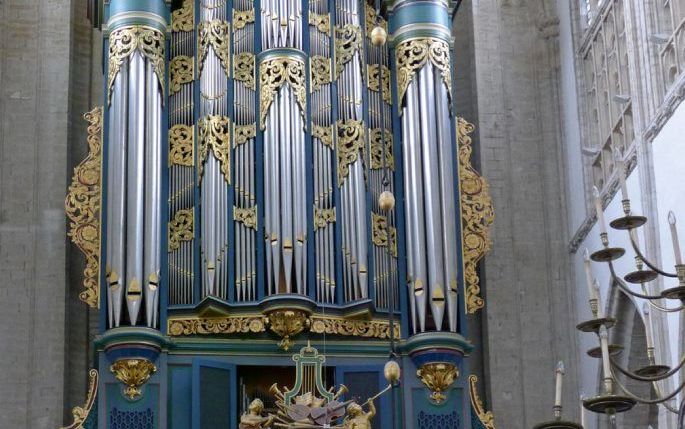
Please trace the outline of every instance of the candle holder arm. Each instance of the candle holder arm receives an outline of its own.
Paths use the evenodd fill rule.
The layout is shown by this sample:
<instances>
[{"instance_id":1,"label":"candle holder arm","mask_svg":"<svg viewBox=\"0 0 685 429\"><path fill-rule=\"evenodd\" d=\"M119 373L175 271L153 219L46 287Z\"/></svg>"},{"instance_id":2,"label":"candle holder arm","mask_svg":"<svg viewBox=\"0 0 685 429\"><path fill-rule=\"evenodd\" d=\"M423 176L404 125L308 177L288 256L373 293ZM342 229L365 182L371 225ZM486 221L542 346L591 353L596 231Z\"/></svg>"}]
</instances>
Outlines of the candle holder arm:
<instances>
[{"instance_id":1,"label":"candle holder arm","mask_svg":"<svg viewBox=\"0 0 685 429\"><path fill-rule=\"evenodd\" d=\"M662 306L653 302L652 300L647 301L650 307L664 313L672 313L679 312L685 309L685 305L682 305L678 307L671 308ZM648 292L645 287L643 283L641 286L643 293L647 294Z\"/></svg>"},{"instance_id":2,"label":"candle holder arm","mask_svg":"<svg viewBox=\"0 0 685 429\"><path fill-rule=\"evenodd\" d=\"M629 237L632 247L639 259L643 261L647 267L659 274L667 277L674 278L678 278L677 274L673 273L669 273L657 267L655 264L648 260L640 250L633 236L629 234Z\"/></svg>"},{"instance_id":3,"label":"candle holder arm","mask_svg":"<svg viewBox=\"0 0 685 429\"><path fill-rule=\"evenodd\" d=\"M625 283L616 273L612 262L608 262L609 267L612 278L619 286L623 291L633 296L640 298L649 300L653 300L662 299L661 295L650 295L638 293L631 290Z\"/></svg>"},{"instance_id":4,"label":"candle holder arm","mask_svg":"<svg viewBox=\"0 0 685 429\"><path fill-rule=\"evenodd\" d=\"M622 367L613 357L609 357L613 368L617 369L620 372L630 378L635 380L647 382L654 382L663 380L670 377L678 372L682 368L685 363L685 356L683 356L679 364L675 367L671 369L667 372L663 374L655 376L641 376L632 372L626 368Z\"/></svg>"},{"instance_id":5,"label":"candle holder arm","mask_svg":"<svg viewBox=\"0 0 685 429\"><path fill-rule=\"evenodd\" d=\"M658 397L655 399L648 399L642 398L636 395L627 389L623 383L617 377L613 377L613 380L626 395L636 401L643 404L650 405L662 404L672 399L685 388L685 381L674 391L664 397Z\"/></svg>"}]
</instances>

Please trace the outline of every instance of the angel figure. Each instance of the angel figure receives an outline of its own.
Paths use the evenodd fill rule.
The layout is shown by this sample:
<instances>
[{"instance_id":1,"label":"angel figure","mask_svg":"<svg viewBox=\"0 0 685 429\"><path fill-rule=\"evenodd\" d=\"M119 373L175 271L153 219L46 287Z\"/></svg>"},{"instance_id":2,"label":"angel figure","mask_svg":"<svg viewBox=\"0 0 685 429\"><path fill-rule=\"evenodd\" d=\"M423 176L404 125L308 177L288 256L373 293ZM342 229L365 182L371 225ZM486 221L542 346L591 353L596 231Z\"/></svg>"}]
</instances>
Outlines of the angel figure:
<instances>
[{"instance_id":1,"label":"angel figure","mask_svg":"<svg viewBox=\"0 0 685 429\"><path fill-rule=\"evenodd\" d=\"M248 408L248 412L242 416L240 420L239 429L266 429L270 427L274 420L274 416L263 417L262 413L264 409L264 403L258 398L251 402Z\"/></svg>"},{"instance_id":2,"label":"angel figure","mask_svg":"<svg viewBox=\"0 0 685 429\"><path fill-rule=\"evenodd\" d=\"M376 413L376 409L372 399L367 401L369 408L369 412L364 412L362 406L354 402L350 403L347 408L347 415L343 422L343 427L346 429L372 429L371 422Z\"/></svg>"}]
</instances>

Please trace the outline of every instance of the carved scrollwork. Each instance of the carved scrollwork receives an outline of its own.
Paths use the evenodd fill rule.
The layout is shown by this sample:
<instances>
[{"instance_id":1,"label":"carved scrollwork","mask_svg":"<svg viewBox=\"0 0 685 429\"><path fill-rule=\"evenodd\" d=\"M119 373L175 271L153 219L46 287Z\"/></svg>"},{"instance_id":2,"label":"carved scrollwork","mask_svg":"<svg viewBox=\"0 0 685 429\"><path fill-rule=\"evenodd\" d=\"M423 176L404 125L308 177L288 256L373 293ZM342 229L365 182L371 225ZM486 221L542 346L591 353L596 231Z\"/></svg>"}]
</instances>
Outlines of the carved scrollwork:
<instances>
[{"instance_id":1,"label":"carved scrollwork","mask_svg":"<svg viewBox=\"0 0 685 429\"><path fill-rule=\"evenodd\" d=\"M108 91L108 104L111 100L111 94L115 79L119 72L124 60L137 51L140 51L143 56L148 59L152 65L159 82L160 87L163 93L165 86L165 81L164 77L165 69L165 37L163 33L157 30L138 26L119 28L112 32L109 38L108 73L107 85Z\"/></svg>"},{"instance_id":2,"label":"carved scrollwork","mask_svg":"<svg viewBox=\"0 0 685 429\"><path fill-rule=\"evenodd\" d=\"M392 132L386 129L384 134L381 128L376 128L369 130L370 148L370 165L371 169L376 170L383 168L383 155L385 155L385 167L394 170L395 166L393 152L393 141ZM382 144L383 133L385 136L385 145Z\"/></svg>"},{"instance_id":3,"label":"carved scrollwork","mask_svg":"<svg viewBox=\"0 0 685 429\"><path fill-rule=\"evenodd\" d=\"M491 248L491 242L489 234L489 226L494 222L494 212L487 182L471 165L472 144L470 133L474 131L474 126L461 118L457 118L457 125L459 172L461 195L462 235L463 239L464 261L465 297L467 313L473 314L484 307L484 300L479 296L480 292L479 279L477 272L477 263Z\"/></svg>"},{"instance_id":4,"label":"carved scrollwork","mask_svg":"<svg viewBox=\"0 0 685 429\"><path fill-rule=\"evenodd\" d=\"M336 28L335 49L335 77L338 78L342 72L343 68L359 51L362 45L363 39L361 28L355 25L348 24L340 28Z\"/></svg>"},{"instance_id":5,"label":"carved scrollwork","mask_svg":"<svg viewBox=\"0 0 685 429\"><path fill-rule=\"evenodd\" d=\"M211 115L200 119L198 123L199 131L199 163L198 174L201 181L204 171L204 164L210 152L211 152L220 163L222 173L226 182L230 185L231 181L230 139L231 122L229 118L225 116L215 116Z\"/></svg>"},{"instance_id":6,"label":"carved scrollwork","mask_svg":"<svg viewBox=\"0 0 685 429\"><path fill-rule=\"evenodd\" d=\"M246 143L251 139L256 137L256 123L245 125L234 125L234 147Z\"/></svg>"},{"instance_id":7,"label":"carved scrollwork","mask_svg":"<svg viewBox=\"0 0 685 429\"><path fill-rule=\"evenodd\" d=\"M384 247L388 245L388 238L387 219L385 216L374 213L371 213L372 219L372 240L375 245L379 247Z\"/></svg>"},{"instance_id":8,"label":"carved scrollwork","mask_svg":"<svg viewBox=\"0 0 685 429\"><path fill-rule=\"evenodd\" d=\"M233 211L233 216L234 220L243 223L247 228L251 228L257 231L257 205L249 208L240 208L234 206Z\"/></svg>"},{"instance_id":9,"label":"carved scrollwork","mask_svg":"<svg viewBox=\"0 0 685 429\"><path fill-rule=\"evenodd\" d=\"M171 59L169 66L170 81L169 86L169 93L172 95L178 92L183 84L191 83L194 78L194 59L187 56L180 55Z\"/></svg>"},{"instance_id":10,"label":"carved scrollwork","mask_svg":"<svg viewBox=\"0 0 685 429\"><path fill-rule=\"evenodd\" d=\"M174 218L169 222L168 233L168 240L169 252L171 252L179 249L182 241L189 241L193 239L194 235L194 210L192 209L179 210L174 214Z\"/></svg>"},{"instance_id":11,"label":"carved scrollwork","mask_svg":"<svg viewBox=\"0 0 685 429\"><path fill-rule=\"evenodd\" d=\"M171 27L173 32L189 32L194 30L194 0L184 0L181 8L178 9L172 12L171 21Z\"/></svg>"},{"instance_id":12,"label":"carved scrollwork","mask_svg":"<svg viewBox=\"0 0 685 429\"><path fill-rule=\"evenodd\" d=\"M86 401L84 405L75 407L72 409L73 421L69 426L62 427L61 429L84 429L84 425L88 418L94 405L97 396L99 375L97 369L91 369L88 374L89 376L89 381L88 390L86 396Z\"/></svg>"},{"instance_id":13,"label":"carved scrollwork","mask_svg":"<svg viewBox=\"0 0 685 429\"><path fill-rule=\"evenodd\" d=\"M306 111L305 63L299 58L287 57L278 57L269 59L260 64L260 125L261 129L265 128L269 108L273 102L278 91L284 84L289 84L294 93L304 119Z\"/></svg>"},{"instance_id":14,"label":"carved scrollwork","mask_svg":"<svg viewBox=\"0 0 685 429\"><path fill-rule=\"evenodd\" d=\"M309 25L313 26L322 33L326 34L330 34L330 14L318 14L310 11L309 16Z\"/></svg>"},{"instance_id":15,"label":"carved scrollwork","mask_svg":"<svg viewBox=\"0 0 685 429\"><path fill-rule=\"evenodd\" d=\"M314 226L316 231L321 228L325 228L328 224L336 222L336 212L335 208L326 209L314 208Z\"/></svg>"},{"instance_id":16,"label":"carved scrollwork","mask_svg":"<svg viewBox=\"0 0 685 429\"><path fill-rule=\"evenodd\" d=\"M310 79L311 85L310 91L313 92L319 90L321 86L331 83L331 59L323 56L312 56L310 59L310 71L311 75Z\"/></svg>"},{"instance_id":17,"label":"carved scrollwork","mask_svg":"<svg viewBox=\"0 0 685 429\"><path fill-rule=\"evenodd\" d=\"M436 362L434 363L427 363L421 366L417 371L417 376L427 388L431 389L430 399L437 404L441 404L447 398L445 393L459 376L459 372L456 366L450 363L442 362Z\"/></svg>"},{"instance_id":18,"label":"carved scrollwork","mask_svg":"<svg viewBox=\"0 0 685 429\"><path fill-rule=\"evenodd\" d=\"M234 9L233 12L233 25L235 30L243 29L248 23L254 23L255 19L255 13L254 8L242 11Z\"/></svg>"},{"instance_id":19,"label":"carved scrollwork","mask_svg":"<svg viewBox=\"0 0 685 429\"><path fill-rule=\"evenodd\" d=\"M392 97L390 85L390 71L387 67L377 64L370 64L367 66L368 84L368 88L376 92L380 92L382 83L383 99L388 105L392 104ZM382 71L382 78L381 75L381 69Z\"/></svg>"},{"instance_id":20,"label":"carved scrollwork","mask_svg":"<svg viewBox=\"0 0 685 429\"><path fill-rule=\"evenodd\" d=\"M120 359L110 366L110 370L114 375L118 381L125 385L123 392L125 396L131 400L139 398L142 394L142 387L157 370L156 366L147 359Z\"/></svg>"},{"instance_id":21,"label":"carved scrollwork","mask_svg":"<svg viewBox=\"0 0 685 429\"><path fill-rule=\"evenodd\" d=\"M399 105L402 103L407 88L417 72L430 61L435 67L439 69L448 93L451 97L450 49L448 43L442 40L433 38L422 38L405 41L399 44L396 48L397 76L398 94Z\"/></svg>"},{"instance_id":22,"label":"carved scrollwork","mask_svg":"<svg viewBox=\"0 0 685 429\"><path fill-rule=\"evenodd\" d=\"M259 315L242 315L217 318L170 318L168 321L168 334L173 337L197 335L226 334L247 333L258 333L265 332L265 316Z\"/></svg>"},{"instance_id":23,"label":"carved scrollwork","mask_svg":"<svg viewBox=\"0 0 685 429\"><path fill-rule=\"evenodd\" d=\"M376 11L372 6L367 3L365 6L365 25L367 37L371 38L371 33L374 28L379 25L387 31L388 29L387 21L381 17L379 22Z\"/></svg>"},{"instance_id":24,"label":"carved scrollwork","mask_svg":"<svg viewBox=\"0 0 685 429\"><path fill-rule=\"evenodd\" d=\"M248 52L244 52L234 55L234 67L233 71L234 75L234 79L243 82L246 87L253 90L255 89L255 78L254 74L255 70L255 58L254 54Z\"/></svg>"},{"instance_id":25,"label":"carved scrollwork","mask_svg":"<svg viewBox=\"0 0 685 429\"><path fill-rule=\"evenodd\" d=\"M355 162L361 153L362 159L365 151L365 129L363 121L350 120L345 122L341 121L337 121L338 134L337 143L338 165L338 180L339 186L342 186L349 172L349 166Z\"/></svg>"},{"instance_id":26,"label":"carved scrollwork","mask_svg":"<svg viewBox=\"0 0 685 429\"><path fill-rule=\"evenodd\" d=\"M388 227L388 235L389 243L388 241L389 251L390 253L393 257L397 258L398 257L397 246L397 231L395 227L389 226Z\"/></svg>"},{"instance_id":27,"label":"carved scrollwork","mask_svg":"<svg viewBox=\"0 0 685 429\"><path fill-rule=\"evenodd\" d=\"M230 26L228 22L220 20L213 20L208 22L201 22L198 26L198 44L199 50L198 54L199 70L201 74L205 60L211 46L219 60L228 78L230 71Z\"/></svg>"},{"instance_id":28,"label":"carved scrollwork","mask_svg":"<svg viewBox=\"0 0 685 429\"><path fill-rule=\"evenodd\" d=\"M312 133L313 137L318 138L322 144L333 150L333 126L324 126L314 125L312 128Z\"/></svg>"},{"instance_id":29,"label":"carved scrollwork","mask_svg":"<svg viewBox=\"0 0 685 429\"><path fill-rule=\"evenodd\" d=\"M321 315L310 315L311 325L311 332L319 334L350 336L365 338L390 339L389 321L385 320L357 320ZM401 335L399 324L394 324L394 338L399 339Z\"/></svg>"},{"instance_id":30,"label":"carved scrollwork","mask_svg":"<svg viewBox=\"0 0 685 429\"><path fill-rule=\"evenodd\" d=\"M102 107L97 107L83 116L88 122L87 134L87 141L89 148L88 156L74 169L74 173L65 202L65 212L70 221L68 235L72 241L83 253L86 259L83 284L85 290L80 293L79 298L93 308L97 308L99 304L100 237L101 180L102 146L102 119L103 111Z\"/></svg>"},{"instance_id":31,"label":"carved scrollwork","mask_svg":"<svg viewBox=\"0 0 685 429\"><path fill-rule=\"evenodd\" d=\"M483 425L487 429L495 429L494 416L491 411L487 411L483 405L482 401L479 397L477 387L478 377L474 375L469 375L469 388L472 408Z\"/></svg>"},{"instance_id":32,"label":"carved scrollwork","mask_svg":"<svg viewBox=\"0 0 685 429\"><path fill-rule=\"evenodd\" d=\"M194 133L193 126L189 126L181 124L178 124L171 127L168 138L169 142L169 165L177 165L191 167L194 165Z\"/></svg>"}]
</instances>

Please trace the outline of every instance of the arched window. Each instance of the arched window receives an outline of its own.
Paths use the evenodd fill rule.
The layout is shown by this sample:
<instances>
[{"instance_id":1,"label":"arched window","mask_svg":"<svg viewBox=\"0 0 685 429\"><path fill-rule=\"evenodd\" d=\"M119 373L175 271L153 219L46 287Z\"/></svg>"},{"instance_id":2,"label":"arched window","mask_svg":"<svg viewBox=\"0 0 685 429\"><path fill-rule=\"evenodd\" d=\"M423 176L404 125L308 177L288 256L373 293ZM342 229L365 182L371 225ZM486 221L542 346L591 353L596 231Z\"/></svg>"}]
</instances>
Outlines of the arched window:
<instances>
[{"instance_id":1,"label":"arched window","mask_svg":"<svg viewBox=\"0 0 685 429\"><path fill-rule=\"evenodd\" d=\"M652 3L654 10L654 31L651 36L652 42L657 45L658 58L661 71L664 93L668 93L672 86L680 77L685 69L685 24L685 0L656 0Z\"/></svg>"}]
</instances>

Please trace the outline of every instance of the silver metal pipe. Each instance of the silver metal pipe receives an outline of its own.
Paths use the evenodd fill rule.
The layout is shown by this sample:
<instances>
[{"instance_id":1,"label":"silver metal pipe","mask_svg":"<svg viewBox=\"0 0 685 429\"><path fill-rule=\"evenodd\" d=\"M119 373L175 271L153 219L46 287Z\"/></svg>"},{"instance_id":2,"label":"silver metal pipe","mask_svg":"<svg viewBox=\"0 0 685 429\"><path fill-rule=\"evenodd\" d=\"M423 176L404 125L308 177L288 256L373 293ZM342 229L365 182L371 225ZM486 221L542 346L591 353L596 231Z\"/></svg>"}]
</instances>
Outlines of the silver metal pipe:
<instances>
[{"instance_id":1,"label":"silver metal pipe","mask_svg":"<svg viewBox=\"0 0 685 429\"><path fill-rule=\"evenodd\" d=\"M278 95L279 111L279 121L278 126L281 133L279 141L280 152L281 158L280 162L281 166L281 187L280 200L282 232L283 236L281 245L282 249L285 278L286 293L292 293L293 251L294 244L293 229L293 216L292 209L293 205L292 154L292 135L291 122L293 119L289 113L289 103L295 103L294 98L291 98L291 93L288 85L284 85L281 89Z\"/></svg>"}]
</instances>

